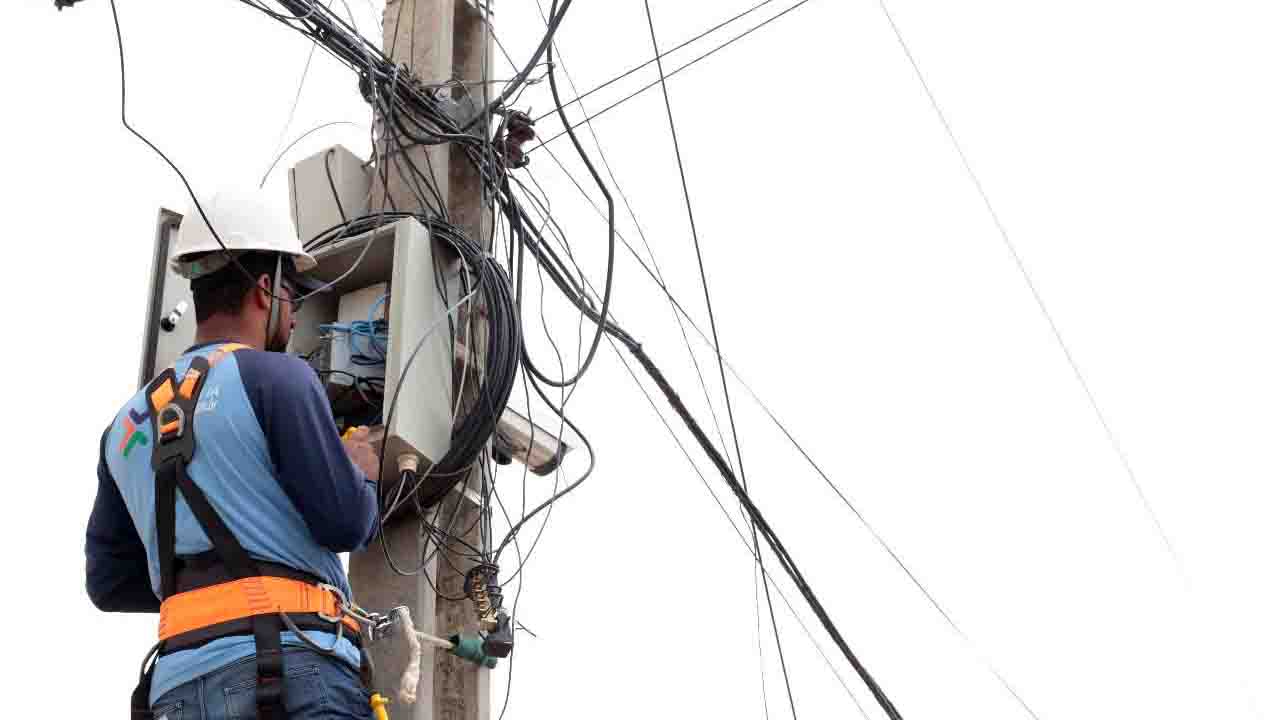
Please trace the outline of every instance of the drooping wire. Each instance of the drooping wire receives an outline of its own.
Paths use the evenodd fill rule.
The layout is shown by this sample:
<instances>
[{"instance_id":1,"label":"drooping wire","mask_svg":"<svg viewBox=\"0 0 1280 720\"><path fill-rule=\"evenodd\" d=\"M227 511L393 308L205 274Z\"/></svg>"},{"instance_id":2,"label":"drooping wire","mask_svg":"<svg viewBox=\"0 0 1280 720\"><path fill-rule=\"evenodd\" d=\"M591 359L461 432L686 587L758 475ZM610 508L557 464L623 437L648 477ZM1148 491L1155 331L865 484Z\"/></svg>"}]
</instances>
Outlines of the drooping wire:
<instances>
[{"instance_id":1,"label":"drooping wire","mask_svg":"<svg viewBox=\"0 0 1280 720\"><path fill-rule=\"evenodd\" d=\"M613 351L640 392L644 397L689 465L694 474L700 481L734 532L746 551L754 557L756 553L704 475L649 392L618 347L619 342L611 335L607 337ZM869 720L867 714L850 688L799 616L798 612L788 599L767 569L763 574L767 581L779 594L792 617L804 632L813 647L854 704L864 719ZM598 293L588 285L589 290L598 297ZM703 337L709 346L710 341Z\"/></svg>"},{"instance_id":2,"label":"drooping wire","mask_svg":"<svg viewBox=\"0 0 1280 720\"><path fill-rule=\"evenodd\" d=\"M522 85L537 64L537 59L546 53L554 35L569 9L572 0L564 0L559 13L555 12L556 2L552 4L552 11L548 29L528 63L503 90L498 97L494 99L481 111L460 127L463 131L467 130L482 118L487 116L495 111Z\"/></svg>"},{"instance_id":3,"label":"drooping wire","mask_svg":"<svg viewBox=\"0 0 1280 720\"><path fill-rule=\"evenodd\" d=\"M275 156L271 164L264 173L261 179L258 188L264 187L267 180L278 164L292 148L304 139L314 133L327 128L339 125L347 125L359 127L359 124L351 121L330 121L312 128L294 139L291 143L278 153Z\"/></svg>"},{"instance_id":4,"label":"drooping wire","mask_svg":"<svg viewBox=\"0 0 1280 720\"><path fill-rule=\"evenodd\" d=\"M639 221L632 205L614 173L594 124L588 119L585 123L603 167L637 231L660 278L661 272L651 246ZM728 455L728 447L701 368L684 327L680 322L673 305L672 311L682 335L682 339L696 374L722 450ZM565 175L586 198L593 208L598 208L575 177L571 174L552 149L547 148L546 152ZM577 93L576 87L562 53L558 46L553 44L559 63L563 70L570 89ZM725 22L722 26L774 0L765 1ZM580 104L584 95L580 94L571 104ZM537 0L537 7L542 13L541 0ZM532 174L526 169L532 182L536 182ZM586 106L582 106L583 115L587 115ZM708 33L717 29L713 27ZM673 51L667 51L664 56ZM545 14L543 19L546 24Z\"/></svg>"},{"instance_id":5,"label":"drooping wire","mask_svg":"<svg viewBox=\"0 0 1280 720\"><path fill-rule=\"evenodd\" d=\"M877 529L839 488L771 409L738 372L726 357L720 356L729 372L748 394L757 407L764 412L777 429L784 435L794 448L818 474L856 518L951 627L958 637L981 655L989 672L1032 717L1038 717L1004 675L968 636ZM674 296L664 280L651 251L649 253L654 265L650 267L626 238L620 232L618 238L633 259L662 293L671 306L680 314L676 321L682 326L687 323L707 347L714 349L712 340ZM576 187L587 202L603 219L603 211L595 205L577 180L548 148L548 154Z\"/></svg>"},{"instance_id":6,"label":"drooping wire","mask_svg":"<svg viewBox=\"0 0 1280 720\"><path fill-rule=\"evenodd\" d=\"M747 486L747 478L729 390L725 373L717 327L706 274L704 259L698 234L680 145L649 0L644 0L645 10L655 55L673 145L681 182L690 230L697 259L700 278L719 368L719 372L737 461L737 467L745 493ZM766 583L765 596L776 647L793 720L798 720L791 682L776 618L771 591ZM760 572L764 572L763 559L760 554L757 528L752 524L753 547Z\"/></svg>"},{"instance_id":7,"label":"drooping wire","mask_svg":"<svg viewBox=\"0 0 1280 720\"><path fill-rule=\"evenodd\" d=\"M231 264L238 268L249 280L256 284L257 280L248 269L244 267L237 256L226 245L208 217L200 201L186 176L170 157L129 122L127 112L127 78L123 40L118 11L115 0L110 0L110 5L117 43L120 77L120 119L123 126L135 137L142 142L164 161L176 174L186 189L198 213L207 226L222 252L226 254ZM311 293L298 298L276 294L277 287L266 293L275 302L291 302L308 297Z\"/></svg>"},{"instance_id":8,"label":"drooping wire","mask_svg":"<svg viewBox=\"0 0 1280 720\"><path fill-rule=\"evenodd\" d=\"M290 109L274 146L278 151L286 136L288 130L292 123L301 99L303 90L316 52L320 46L316 43L311 43ZM270 172L270 168L264 175L263 180L259 187L261 188Z\"/></svg>"},{"instance_id":9,"label":"drooping wire","mask_svg":"<svg viewBox=\"0 0 1280 720\"><path fill-rule=\"evenodd\" d=\"M601 303L600 316L607 321L613 286L615 251L615 208L612 196L573 130L561 104L555 74L554 60L549 40L554 34L555 26L551 25L548 30L546 48L550 89L557 105L557 111L573 144L606 200L608 217L608 232L607 239L608 253L605 285ZM530 370L546 384L558 387L575 383L584 375L596 354L606 326L602 322L598 327L585 360L571 378L555 380L545 376L530 365ZM557 15L558 0L552 0L550 12L551 22L558 23L570 3L566 0L564 9Z\"/></svg>"}]
</instances>

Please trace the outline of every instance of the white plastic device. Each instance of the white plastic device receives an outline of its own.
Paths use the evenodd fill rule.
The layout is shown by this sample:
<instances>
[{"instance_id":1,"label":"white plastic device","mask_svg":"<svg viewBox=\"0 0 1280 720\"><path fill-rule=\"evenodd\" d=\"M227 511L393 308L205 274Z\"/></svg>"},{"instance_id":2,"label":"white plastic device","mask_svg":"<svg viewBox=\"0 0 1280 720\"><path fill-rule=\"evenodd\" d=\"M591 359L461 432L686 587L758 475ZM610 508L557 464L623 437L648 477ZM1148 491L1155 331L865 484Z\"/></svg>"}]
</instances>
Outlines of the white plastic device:
<instances>
[{"instance_id":1,"label":"white plastic device","mask_svg":"<svg viewBox=\"0 0 1280 720\"><path fill-rule=\"evenodd\" d=\"M339 385L351 385L357 378L381 378L385 376L385 362L374 364L355 363L352 359L354 342L355 354L371 357L380 353L385 355L389 344L384 341L374 347L370 338L340 328L350 328L353 323L366 323L370 321L386 320L388 315L388 284L383 282L344 294L339 299L338 305L337 328L330 330L329 369L335 371L329 377L329 383Z\"/></svg>"},{"instance_id":2,"label":"white plastic device","mask_svg":"<svg viewBox=\"0 0 1280 720\"><path fill-rule=\"evenodd\" d=\"M289 170L290 204L299 239L305 244L326 231L341 224L344 218L349 219L368 214L372 176L370 171L358 157L342 146L333 146L304 159Z\"/></svg>"}]
</instances>

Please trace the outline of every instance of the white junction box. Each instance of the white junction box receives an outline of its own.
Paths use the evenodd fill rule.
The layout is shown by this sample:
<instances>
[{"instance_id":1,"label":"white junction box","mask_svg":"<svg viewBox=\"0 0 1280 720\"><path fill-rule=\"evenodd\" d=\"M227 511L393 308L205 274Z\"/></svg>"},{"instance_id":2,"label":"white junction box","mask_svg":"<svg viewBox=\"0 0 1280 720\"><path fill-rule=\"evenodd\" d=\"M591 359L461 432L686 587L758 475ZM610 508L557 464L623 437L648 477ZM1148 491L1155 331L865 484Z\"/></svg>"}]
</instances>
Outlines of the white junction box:
<instances>
[{"instance_id":1,"label":"white junction box","mask_svg":"<svg viewBox=\"0 0 1280 720\"><path fill-rule=\"evenodd\" d=\"M358 378L383 378L385 374L385 358L389 346L385 324L388 314L388 283L383 282L343 294L338 301L337 323L331 326L329 345L329 370L334 371L328 378L331 384L349 386Z\"/></svg>"},{"instance_id":2,"label":"white junction box","mask_svg":"<svg viewBox=\"0 0 1280 720\"><path fill-rule=\"evenodd\" d=\"M368 214L372 174L361 159L342 146L333 146L301 161L291 168L289 174L291 211L300 240L307 243L326 231L343 223L343 217L350 219Z\"/></svg>"},{"instance_id":3,"label":"white junction box","mask_svg":"<svg viewBox=\"0 0 1280 720\"><path fill-rule=\"evenodd\" d=\"M385 366L375 368L384 372L383 417L386 424L386 458L383 481L391 488L400 475L394 459L407 452L417 455L421 469L441 460L450 447L453 423L452 413L454 356L450 328L458 321L456 308L452 313L444 297L456 297L460 263L452 251L438 246L424 225L409 217L367 233L326 244L312 253L319 265L308 275L333 284L330 292L312 296L298 311L290 350L301 355L315 355L317 350L331 352L330 368L338 369L340 349L331 343L329 326L349 325L353 321L368 322L370 311L386 321ZM366 349L364 337L357 340L357 351ZM332 373L330 387L341 381ZM400 394L392 411L392 398ZM436 287L441 280L449 287Z\"/></svg>"}]
</instances>

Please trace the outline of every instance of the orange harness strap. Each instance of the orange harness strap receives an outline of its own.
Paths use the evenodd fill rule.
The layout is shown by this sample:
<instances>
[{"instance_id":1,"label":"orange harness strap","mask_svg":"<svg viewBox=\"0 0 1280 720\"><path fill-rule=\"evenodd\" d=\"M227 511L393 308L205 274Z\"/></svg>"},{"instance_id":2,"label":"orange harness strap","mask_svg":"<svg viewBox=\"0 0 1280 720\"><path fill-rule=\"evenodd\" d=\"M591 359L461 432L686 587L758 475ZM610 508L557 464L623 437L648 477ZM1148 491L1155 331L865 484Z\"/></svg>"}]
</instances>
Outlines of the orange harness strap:
<instances>
[{"instance_id":1,"label":"orange harness strap","mask_svg":"<svg viewBox=\"0 0 1280 720\"><path fill-rule=\"evenodd\" d=\"M287 578L261 576L223 583L173 595L161 603L158 637L162 641L186 633L221 623L259 615L276 613L301 614L315 613L329 618L340 617L342 624L358 635L362 628L353 618L341 615L337 598L334 593L320 586Z\"/></svg>"}]
</instances>

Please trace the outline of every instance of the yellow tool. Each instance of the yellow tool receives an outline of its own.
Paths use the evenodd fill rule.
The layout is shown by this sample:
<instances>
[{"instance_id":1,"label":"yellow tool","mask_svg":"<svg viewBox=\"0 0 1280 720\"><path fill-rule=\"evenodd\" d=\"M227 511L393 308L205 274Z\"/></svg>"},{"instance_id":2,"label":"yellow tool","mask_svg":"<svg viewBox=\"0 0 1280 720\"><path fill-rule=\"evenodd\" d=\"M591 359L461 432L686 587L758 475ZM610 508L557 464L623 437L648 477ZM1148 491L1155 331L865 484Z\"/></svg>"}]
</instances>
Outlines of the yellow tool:
<instances>
[{"instance_id":1,"label":"yellow tool","mask_svg":"<svg viewBox=\"0 0 1280 720\"><path fill-rule=\"evenodd\" d=\"M370 699L370 704L375 716L376 720L389 720L389 716L385 706L390 702L385 697L380 694L374 693Z\"/></svg>"},{"instance_id":2,"label":"yellow tool","mask_svg":"<svg viewBox=\"0 0 1280 720\"><path fill-rule=\"evenodd\" d=\"M359 429L363 429L368 430L367 426L351 426L342 434L341 438L344 442L346 440Z\"/></svg>"}]
</instances>

